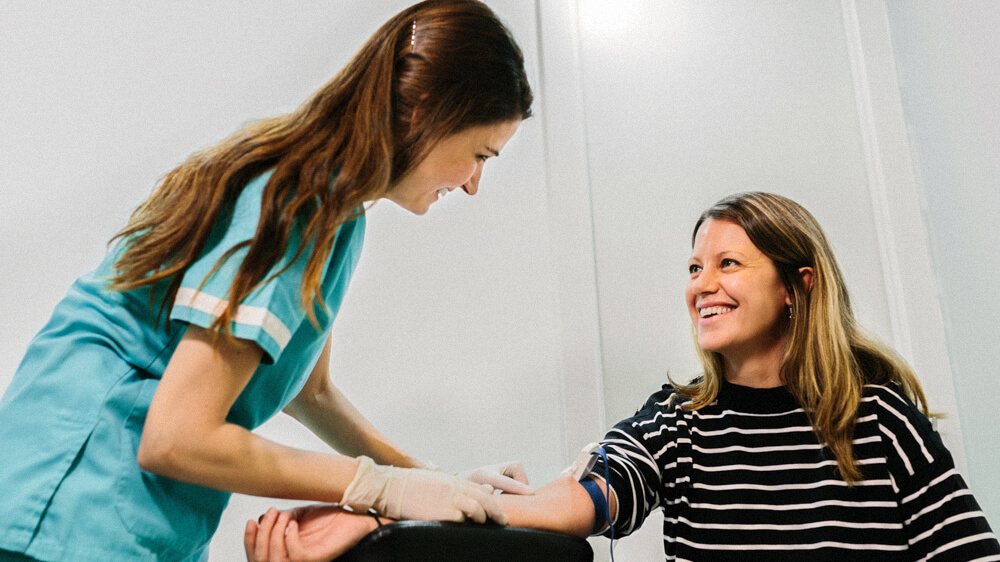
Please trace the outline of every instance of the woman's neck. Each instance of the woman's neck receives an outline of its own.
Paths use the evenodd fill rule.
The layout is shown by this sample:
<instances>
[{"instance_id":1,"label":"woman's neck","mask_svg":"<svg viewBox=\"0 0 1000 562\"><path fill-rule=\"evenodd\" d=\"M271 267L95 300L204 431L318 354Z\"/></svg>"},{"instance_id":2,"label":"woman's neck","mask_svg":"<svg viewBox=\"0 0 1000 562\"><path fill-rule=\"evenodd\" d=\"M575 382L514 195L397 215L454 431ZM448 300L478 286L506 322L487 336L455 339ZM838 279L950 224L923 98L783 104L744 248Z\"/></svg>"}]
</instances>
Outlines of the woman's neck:
<instances>
[{"instance_id":1,"label":"woman's neck","mask_svg":"<svg viewBox=\"0 0 1000 562\"><path fill-rule=\"evenodd\" d=\"M761 352L744 355L729 354L723 355L725 379L730 383L755 388L771 388L783 386L780 376L780 368L784 352L784 346L775 346L765 352Z\"/></svg>"}]
</instances>

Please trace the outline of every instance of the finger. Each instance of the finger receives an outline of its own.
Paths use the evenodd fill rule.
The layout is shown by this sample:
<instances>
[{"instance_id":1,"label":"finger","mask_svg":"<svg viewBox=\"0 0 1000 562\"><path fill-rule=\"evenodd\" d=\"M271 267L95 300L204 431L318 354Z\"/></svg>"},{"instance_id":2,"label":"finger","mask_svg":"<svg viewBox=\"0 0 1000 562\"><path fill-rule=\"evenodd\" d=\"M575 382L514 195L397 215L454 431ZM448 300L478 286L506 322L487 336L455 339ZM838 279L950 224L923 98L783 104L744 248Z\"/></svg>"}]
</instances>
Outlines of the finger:
<instances>
[{"instance_id":1,"label":"finger","mask_svg":"<svg viewBox=\"0 0 1000 562\"><path fill-rule=\"evenodd\" d=\"M485 512L485 516L491 520L502 525L507 525L507 516L496 499L492 495L488 495L480 499L480 504Z\"/></svg>"},{"instance_id":2,"label":"finger","mask_svg":"<svg viewBox=\"0 0 1000 562\"><path fill-rule=\"evenodd\" d=\"M533 495L535 490L523 482L507 476L496 474L489 482L494 488L502 490L503 492L521 495Z\"/></svg>"},{"instance_id":3,"label":"finger","mask_svg":"<svg viewBox=\"0 0 1000 562\"><path fill-rule=\"evenodd\" d=\"M288 555L291 560L305 560L307 556L305 549L302 545L298 531L298 526L296 521L291 521L288 526L285 536L286 544Z\"/></svg>"},{"instance_id":4,"label":"finger","mask_svg":"<svg viewBox=\"0 0 1000 562\"><path fill-rule=\"evenodd\" d=\"M466 480L464 481L460 481L459 486L460 492L466 495L473 496L480 494L492 495L494 492L494 487L482 480ZM494 477L499 475L493 473Z\"/></svg>"},{"instance_id":5,"label":"finger","mask_svg":"<svg viewBox=\"0 0 1000 562\"><path fill-rule=\"evenodd\" d=\"M269 557L269 562L282 561L288 560L288 555L285 546L285 531L289 522L289 515L285 512L280 512L272 529L270 534Z\"/></svg>"},{"instance_id":6,"label":"finger","mask_svg":"<svg viewBox=\"0 0 1000 562\"><path fill-rule=\"evenodd\" d=\"M278 510L272 507L260 517L257 532L255 548L254 550L255 560L259 562L267 560L269 551L270 535L275 522L278 516Z\"/></svg>"},{"instance_id":7,"label":"finger","mask_svg":"<svg viewBox=\"0 0 1000 562\"><path fill-rule=\"evenodd\" d=\"M490 486L505 492L522 495L531 495L535 492L531 487L510 477L502 475L498 472L485 472L474 475L474 478L469 477L471 481ZM486 493L492 493L491 489Z\"/></svg>"},{"instance_id":8,"label":"finger","mask_svg":"<svg viewBox=\"0 0 1000 562\"><path fill-rule=\"evenodd\" d=\"M454 503L455 507L467 518L479 523L485 523L487 519L487 514L482 504L475 498L471 496L460 496Z\"/></svg>"},{"instance_id":9,"label":"finger","mask_svg":"<svg viewBox=\"0 0 1000 562\"><path fill-rule=\"evenodd\" d=\"M255 562L254 555L257 531L257 523L252 520L248 520L245 528L244 541L245 551L248 562Z\"/></svg>"},{"instance_id":10,"label":"finger","mask_svg":"<svg viewBox=\"0 0 1000 562\"><path fill-rule=\"evenodd\" d=\"M502 474L511 478L528 486L529 482L525 469L522 464L517 461L509 463L503 469Z\"/></svg>"},{"instance_id":11,"label":"finger","mask_svg":"<svg viewBox=\"0 0 1000 562\"><path fill-rule=\"evenodd\" d=\"M507 525L508 521L508 517L501 507L497 504L494 506L490 507L486 510L488 518L496 523L500 525Z\"/></svg>"}]
</instances>

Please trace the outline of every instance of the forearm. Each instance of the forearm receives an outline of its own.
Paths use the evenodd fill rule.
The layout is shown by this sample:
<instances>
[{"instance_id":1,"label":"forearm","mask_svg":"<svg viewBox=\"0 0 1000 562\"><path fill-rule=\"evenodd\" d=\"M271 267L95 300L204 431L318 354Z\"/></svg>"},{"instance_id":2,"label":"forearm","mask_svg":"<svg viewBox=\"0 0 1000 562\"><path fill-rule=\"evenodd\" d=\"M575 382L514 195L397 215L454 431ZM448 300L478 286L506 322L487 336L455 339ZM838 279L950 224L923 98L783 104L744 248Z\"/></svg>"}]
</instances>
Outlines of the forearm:
<instances>
[{"instance_id":1,"label":"forearm","mask_svg":"<svg viewBox=\"0 0 1000 562\"><path fill-rule=\"evenodd\" d=\"M595 519L595 508L590 496L580 483L567 476L563 476L537 490L535 494L530 496L523 496L503 494L497 498L508 517L508 525L559 532L585 537L591 533ZM600 484L603 491L603 480Z\"/></svg>"},{"instance_id":2,"label":"forearm","mask_svg":"<svg viewBox=\"0 0 1000 562\"><path fill-rule=\"evenodd\" d=\"M302 450L284 446L259 436L237 425L225 424L205 433L187 432L179 428L173 432L187 437L173 440L161 447L140 447L138 462L145 470L177 480L220 490L251 495L300 500L338 502L357 470L357 460L348 457Z\"/></svg>"},{"instance_id":3,"label":"forearm","mask_svg":"<svg viewBox=\"0 0 1000 562\"><path fill-rule=\"evenodd\" d=\"M137 457L138 464L145 470L178 480L227 491L266 496L323 501L338 501L353 478L357 468L357 461L346 457L303 451L276 444L226 420L232 405L256 370L263 352L256 344L242 340L216 339L212 332L196 326L189 326L174 352L160 381L145 420Z\"/></svg>"},{"instance_id":4,"label":"forearm","mask_svg":"<svg viewBox=\"0 0 1000 562\"><path fill-rule=\"evenodd\" d=\"M320 392L312 393L302 392L284 411L308 428L321 439L336 450L351 457L367 455L380 464L409 468L422 468L424 464L409 454L374 427L335 386L328 384Z\"/></svg>"}]
</instances>

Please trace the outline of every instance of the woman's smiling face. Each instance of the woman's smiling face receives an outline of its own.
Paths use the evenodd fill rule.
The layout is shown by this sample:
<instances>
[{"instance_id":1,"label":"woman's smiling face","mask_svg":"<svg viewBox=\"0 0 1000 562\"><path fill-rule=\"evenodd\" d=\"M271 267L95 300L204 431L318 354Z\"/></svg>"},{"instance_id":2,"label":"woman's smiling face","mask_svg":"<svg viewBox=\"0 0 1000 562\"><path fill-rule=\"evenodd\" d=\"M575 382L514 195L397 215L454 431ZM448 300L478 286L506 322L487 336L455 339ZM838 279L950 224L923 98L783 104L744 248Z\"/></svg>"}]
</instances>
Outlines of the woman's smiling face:
<instances>
[{"instance_id":1,"label":"woman's smiling face","mask_svg":"<svg viewBox=\"0 0 1000 562\"><path fill-rule=\"evenodd\" d=\"M705 350L719 353L729 362L735 361L744 362L755 357L783 353L790 298L773 262L752 243L743 228L731 221L708 219L698 228L689 265L690 277L686 290L686 300L699 344Z\"/></svg>"}]
</instances>

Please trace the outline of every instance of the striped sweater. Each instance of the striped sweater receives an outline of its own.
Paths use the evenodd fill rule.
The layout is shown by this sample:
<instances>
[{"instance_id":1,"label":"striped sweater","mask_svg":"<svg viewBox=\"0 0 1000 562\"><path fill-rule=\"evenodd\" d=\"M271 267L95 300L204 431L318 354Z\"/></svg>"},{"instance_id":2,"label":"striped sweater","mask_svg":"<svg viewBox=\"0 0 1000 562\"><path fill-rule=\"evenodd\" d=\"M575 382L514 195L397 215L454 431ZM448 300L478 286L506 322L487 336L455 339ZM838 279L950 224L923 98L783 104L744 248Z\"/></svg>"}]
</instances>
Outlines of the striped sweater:
<instances>
[{"instance_id":1,"label":"striped sweater","mask_svg":"<svg viewBox=\"0 0 1000 562\"><path fill-rule=\"evenodd\" d=\"M852 446L864 479L850 488L837 476L835 456L819 443L802 408L784 388L756 389L725 383L715 403L692 413L667 403L675 391L669 385L651 396L636 415L617 424L604 438L610 482L618 501L617 513L612 515L615 537L625 536L640 526L651 511L659 506L664 512L663 540L666 560L880 560L1000 560L1000 545L929 420L895 387L866 385ZM601 461L592 472L603 477L606 469Z\"/></svg>"}]
</instances>

